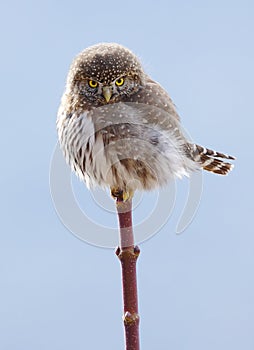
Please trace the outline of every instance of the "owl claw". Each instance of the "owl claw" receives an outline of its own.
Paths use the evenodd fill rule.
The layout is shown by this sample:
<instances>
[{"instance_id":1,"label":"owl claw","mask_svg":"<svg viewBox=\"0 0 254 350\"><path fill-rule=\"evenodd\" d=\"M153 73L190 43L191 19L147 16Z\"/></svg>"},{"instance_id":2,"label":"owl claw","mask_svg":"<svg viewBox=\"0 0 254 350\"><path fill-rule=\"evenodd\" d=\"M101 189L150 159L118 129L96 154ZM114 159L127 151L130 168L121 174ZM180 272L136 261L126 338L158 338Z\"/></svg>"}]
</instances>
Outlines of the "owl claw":
<instances>
[{"instance_id":1,"label":"owl claw","mask_svg":"<svg viewBox=\"0 0 254 350\"><path fill-rule=\"evenodd\" d=\"M134 192L132 190L128 191L124 191L118 188L111 188L111 196L116 200L120 202L125 202L132 199Z\"/></svg>"}]
</instances>

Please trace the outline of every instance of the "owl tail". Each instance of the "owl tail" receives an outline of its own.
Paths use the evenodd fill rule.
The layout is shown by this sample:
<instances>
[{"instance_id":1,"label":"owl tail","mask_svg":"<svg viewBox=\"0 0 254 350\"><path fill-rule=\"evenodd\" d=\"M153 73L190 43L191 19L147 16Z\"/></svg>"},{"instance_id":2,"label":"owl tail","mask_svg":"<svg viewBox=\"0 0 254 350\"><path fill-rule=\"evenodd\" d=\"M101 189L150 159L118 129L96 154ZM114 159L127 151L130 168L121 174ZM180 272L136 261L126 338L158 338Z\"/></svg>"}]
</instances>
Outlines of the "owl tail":
<instances>
[{"instance_id":1,"label":"owl tail","mask_svg":"<svg viewBox=\"0 0 254 350\"><path fill-rule=\"evenodd\" d=\"M211 150L198 145L193 144L193 157L195 161L200 163L202 168L206 170L217 174L224 175L228 174L228 172L232 170L234 166L234 165L228 162L226 162L218 158L233 160L235 160L235 157L231 156Z\"/></svg>"}]
</instances>

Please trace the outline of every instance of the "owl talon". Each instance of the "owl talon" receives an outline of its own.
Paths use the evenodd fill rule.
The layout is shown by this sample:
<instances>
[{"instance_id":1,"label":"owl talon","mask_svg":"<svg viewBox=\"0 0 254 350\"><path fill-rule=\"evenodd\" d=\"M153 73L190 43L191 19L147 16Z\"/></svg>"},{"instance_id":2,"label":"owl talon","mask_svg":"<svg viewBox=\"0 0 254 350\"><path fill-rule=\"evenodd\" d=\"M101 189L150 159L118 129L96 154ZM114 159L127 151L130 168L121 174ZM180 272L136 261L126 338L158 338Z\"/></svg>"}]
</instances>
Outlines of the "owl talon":
<instances>
[{"instance_id":1,"label":"owl talon","mask_svg":"<svg viewBox=\"0 0 254 350\"><path fill-rule=\"evenodd\" d=\"M111 188L111 195L113 198L114 199L118 200L122 199L123 195L123 191L117 188Z\"/></svg>"},{"instance_id":2,"label":"owl talon","mask_svg":"<svg viewBox=\"0 0 254 350\"><path fill-rule=\"evenodd\" d=\"M124 191L118 188L111 188L111 196L116 200L120 202L125 202L131 199L132 199L134 192L130 190L131 191Z\"/></svg>"},{"instance_id":3,"label":"owl talon","mask_svg":"<svg viewBox=\"0 0 254 350\"><path fill-rule=\"evenodd\" d=\"M132 199L132 198L134 194L134 192L130 190L130 191L123 192L123 201L125 202Z\"/></svg>"}]
</instances>

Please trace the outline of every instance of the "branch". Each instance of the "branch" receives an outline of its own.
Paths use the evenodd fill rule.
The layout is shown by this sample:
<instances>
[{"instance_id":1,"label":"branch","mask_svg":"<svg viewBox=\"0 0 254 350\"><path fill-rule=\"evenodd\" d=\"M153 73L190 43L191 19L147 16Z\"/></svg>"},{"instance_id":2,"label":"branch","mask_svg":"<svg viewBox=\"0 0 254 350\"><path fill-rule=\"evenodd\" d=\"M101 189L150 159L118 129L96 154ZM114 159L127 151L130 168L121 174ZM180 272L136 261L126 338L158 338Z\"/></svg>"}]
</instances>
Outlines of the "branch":
<instances>
[{"instance_id":1,"label":"branch","mask_svg":"<svg viewBox=\"0 0 254 350\"><path fill-rule=\"evenodd\" d=\"M121 262L122 272L122 283L123 293L124 313L123 318L125 330L126 350L139 350L139 326L138 301L136 271L136 264L140 251L138 247L134 245L134 240L132 224L132 203L131 199L124 201L119 196L116 200L116 204L119 222L120 241L120 245L116 250L116 254Z\"/></svg>"}]
</instances>

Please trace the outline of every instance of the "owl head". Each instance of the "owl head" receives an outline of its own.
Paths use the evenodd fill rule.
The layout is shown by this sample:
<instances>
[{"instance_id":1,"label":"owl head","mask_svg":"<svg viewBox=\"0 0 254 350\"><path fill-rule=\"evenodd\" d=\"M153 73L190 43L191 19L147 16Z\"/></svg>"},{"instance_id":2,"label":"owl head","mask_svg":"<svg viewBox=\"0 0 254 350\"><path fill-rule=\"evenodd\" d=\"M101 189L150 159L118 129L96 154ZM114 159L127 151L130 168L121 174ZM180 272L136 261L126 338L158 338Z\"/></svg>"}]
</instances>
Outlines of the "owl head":
<instances>
[{"instance_id":1,"label":"owl head","mask_svg":"<svg viewBox=\"0 0 254 350\"><path fill-rule=\"evenodd\" d=\"M137 57L128 49L118 44L112 43L102 43L90 47L86 49L77 56L73 62L67 80L67 86L66 91L71 95L73 100L80 104L85 103L86 107L93 106L101 106L107 104L123 101L139 90L143 86L144 82L145 74Z\"/></svg>"}]
</instances>

